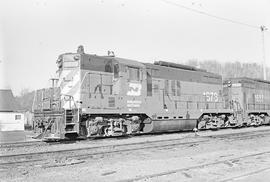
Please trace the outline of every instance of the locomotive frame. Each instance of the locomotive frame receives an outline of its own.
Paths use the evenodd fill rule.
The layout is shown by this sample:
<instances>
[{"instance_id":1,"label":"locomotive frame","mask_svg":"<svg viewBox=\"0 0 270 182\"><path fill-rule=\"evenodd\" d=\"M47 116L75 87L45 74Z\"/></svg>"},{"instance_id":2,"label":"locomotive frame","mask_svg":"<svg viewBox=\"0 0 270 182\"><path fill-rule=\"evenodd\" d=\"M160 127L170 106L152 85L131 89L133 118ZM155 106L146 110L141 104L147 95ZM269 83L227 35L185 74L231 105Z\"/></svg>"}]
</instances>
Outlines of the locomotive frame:
<instances>
[{"instance_id":1,"label":"locomotive frame","mask_svg":"<svg viewBox=\"0 0 270 182\"><path fill-rule=\"evenodd\" d=\"M232 102L235 98L231 97L230 93L234 92L234 87L229 86L233 79L226 81L224 85L220 75L208 72L204 70L184 65L161 61L153 63L143 63L133 60L120 58L113 56L99 56L84 53L82 46L76 53L68 53L60 55L57 61L57 78L53 80L52 88L37 90L36 92L33 106L35 130L40 133L39 137L58 140L67 138L107 136L113 136L130 134L135 133L149 133L190 130L195 128L204 129L229 127L242 126L247 115L250 121L249 125L260 119L265 123L269 122L267 118L269 111L265 112L261 115L262 112L257 110L250 112L245 108L240 109ZM250 119L256 115L256 119ZM265 81L266 85L270 83Z\"/></svg>"}]
</instances>

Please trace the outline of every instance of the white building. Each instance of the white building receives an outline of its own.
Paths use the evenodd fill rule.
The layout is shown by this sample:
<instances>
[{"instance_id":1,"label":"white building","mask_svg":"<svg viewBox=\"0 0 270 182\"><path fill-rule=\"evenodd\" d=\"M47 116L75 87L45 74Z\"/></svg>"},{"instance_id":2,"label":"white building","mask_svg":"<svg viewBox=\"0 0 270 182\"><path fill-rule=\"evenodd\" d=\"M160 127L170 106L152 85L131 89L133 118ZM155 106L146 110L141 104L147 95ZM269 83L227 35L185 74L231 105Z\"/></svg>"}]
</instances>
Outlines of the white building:
<instances>
[{"instance_id":1,"label":"white building","mask_svg":"<svg viewBox=\"0 0 270 182\"><path fill-rule=\"evenodd\" d=\"M16 141L25 140L24 127L24 116L21 112L17 112L18 106L13 95L11 90L9 89L0 89L0 142L12 141L12 142Z\"/></svg>"}]
</instances>

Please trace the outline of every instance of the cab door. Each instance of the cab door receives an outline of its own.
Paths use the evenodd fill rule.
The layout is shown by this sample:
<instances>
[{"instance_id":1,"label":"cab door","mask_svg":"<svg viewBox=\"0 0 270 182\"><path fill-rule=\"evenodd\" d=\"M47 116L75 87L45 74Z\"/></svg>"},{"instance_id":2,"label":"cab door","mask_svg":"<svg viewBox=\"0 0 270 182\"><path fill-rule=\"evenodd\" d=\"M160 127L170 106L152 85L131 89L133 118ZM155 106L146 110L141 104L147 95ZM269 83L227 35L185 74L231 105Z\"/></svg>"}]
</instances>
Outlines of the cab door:
<instances>
[{"instance_id":1,"label":"cab door","mask_svg":"<svg viewBox=\"0 0 270 182\"><path fill-rule=\"evenodd\" d=\"M142 68L131 66L127 66L127 81L126 86L127 84L126 97L126 105L128 109L129 112L143 112L144 107L143 98L145 97L145 93L143 89L143 72Z\"/></svg>"}]
</instances>

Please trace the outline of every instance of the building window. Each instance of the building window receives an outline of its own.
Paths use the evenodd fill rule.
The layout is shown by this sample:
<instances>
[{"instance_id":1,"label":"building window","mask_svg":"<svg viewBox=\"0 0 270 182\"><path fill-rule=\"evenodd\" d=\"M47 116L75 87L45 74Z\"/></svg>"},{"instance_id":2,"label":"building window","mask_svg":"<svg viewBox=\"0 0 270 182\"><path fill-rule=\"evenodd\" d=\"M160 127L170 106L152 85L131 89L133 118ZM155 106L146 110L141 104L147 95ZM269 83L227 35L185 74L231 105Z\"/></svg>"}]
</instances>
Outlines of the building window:
<instances>
[{"instance_id":1,"label":"building window","mask_svg":"<svg viewBox=\"0 0 270 182\"><path fill-rule=\"evenodd\" d=\"M130 67L128 68L129 72L129 80L138 81L140 80L140 75L139 68Z\"/></svg>"},{"instance_id":2,"label":"building window","mask_svg":"<svg viewBox=\"0 0 270 182\"><path fill-rule=\"evenodd\" d=\"M21 120L21 115L15 115L15 120Z\"/></svg>"}]
</instances>

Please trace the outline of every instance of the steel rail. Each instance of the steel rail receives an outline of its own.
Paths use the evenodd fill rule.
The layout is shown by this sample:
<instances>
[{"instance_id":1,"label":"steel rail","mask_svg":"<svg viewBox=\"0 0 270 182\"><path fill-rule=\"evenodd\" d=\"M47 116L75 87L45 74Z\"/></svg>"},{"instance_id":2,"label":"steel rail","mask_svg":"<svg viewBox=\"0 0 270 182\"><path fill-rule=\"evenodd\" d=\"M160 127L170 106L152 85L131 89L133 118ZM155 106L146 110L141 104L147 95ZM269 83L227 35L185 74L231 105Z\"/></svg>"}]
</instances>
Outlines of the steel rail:
<instances>
[{"instance_id":1,"label":"steel rail","mask_svg":"<svg viewBox=\"0 0 270 182\"><path fill-rule=\"evenodd\" d=\"M148 175L141 176L133 178L122 180L117 181L119 182L132 182L139 181L147 179L151 179L157 177L165 176L166 175L170 175L172 174L181 172L190 170L202 168L215 165L220 164L231 161L248 158L251 157L259 156L261 155L270 154L270 151L266 151L262 152L245 155L243 155L238 157L234 157L229 159L221 160L213 162L211 162L199 165L196 165L188 167L171 170L166 171L158 173L156 173ZM226 181L230 180L229 178L228 180L224 180ZM270 167L269 168L266 169L269 169Z\"/></svg>"},{"instance_id":2,"label":"steel rail","mask_svg":"<svg viewBox=\"0 0 270 182\"><path fill-rule=\"evenodd\" d=\"M4 155L0 156L0 159L11 159L14 161L4 162L0 163L0 166L6 166L14 165L18 166L19 164L22 165L26 163L36 162L40 162L50 160L42 157L50 154L55 155L60 153L68 158L77 159L81 160L89 158L91 156L111 154L116 153L132 151L145 149L158 148L162 148L180 145L192 145L196 144L205 143L212 140L208 137L207 139L194 141L185 142L181 142L184 138L171 139L152 141L137 142L124 144L112 145L107 145L87 147L72 149L58 150L54 151L50 151L31 153L27 153L8 155ZM250 132L248 133L233 133L236 135L225 134L229 137L225 138L226 139L250 139L250 137L259 137L267 135L265 134L270 134L270 132L266 133L261 133L255 134ZM224 139L224 135L220 138L216 137L216 139ZM87 153L79 154L77 152L82 152L84 151ZM250 133L253 135L246 135ZM100 151L94 151L96 150L102 150ZM38 156L38 159L34 158ZM261 130L257 132L262 132ZM241 136L237 136L240 134ZM204 138L206 137L201 137ZM148 146L143 146L146 145Z\"/></svg>"}]
</instances>

